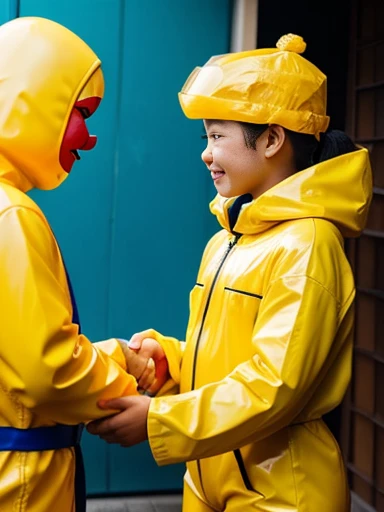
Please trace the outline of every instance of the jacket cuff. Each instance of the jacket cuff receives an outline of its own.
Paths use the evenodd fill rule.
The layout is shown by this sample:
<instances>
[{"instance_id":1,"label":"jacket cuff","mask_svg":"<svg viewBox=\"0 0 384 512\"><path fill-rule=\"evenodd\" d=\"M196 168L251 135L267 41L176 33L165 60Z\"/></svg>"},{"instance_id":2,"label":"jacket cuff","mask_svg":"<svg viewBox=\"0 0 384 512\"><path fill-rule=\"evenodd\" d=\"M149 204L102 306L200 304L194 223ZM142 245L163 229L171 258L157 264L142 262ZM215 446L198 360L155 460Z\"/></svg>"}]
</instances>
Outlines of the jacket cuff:
<instances>
[{"instance_id":1,"label":"jacket cuff","mask_svg":"<svg viewBox=\"0 0 384 512\"><path fill-rule=\"evenodd\" d=\"M169 435L169 429L157 420L156 415L162 407L163 398L154 398L151 400L147 422L147 429L149 445L156 463L160 466L172 463L169 454L167 446L164 441Z\"/></svg>"}]
</instances>

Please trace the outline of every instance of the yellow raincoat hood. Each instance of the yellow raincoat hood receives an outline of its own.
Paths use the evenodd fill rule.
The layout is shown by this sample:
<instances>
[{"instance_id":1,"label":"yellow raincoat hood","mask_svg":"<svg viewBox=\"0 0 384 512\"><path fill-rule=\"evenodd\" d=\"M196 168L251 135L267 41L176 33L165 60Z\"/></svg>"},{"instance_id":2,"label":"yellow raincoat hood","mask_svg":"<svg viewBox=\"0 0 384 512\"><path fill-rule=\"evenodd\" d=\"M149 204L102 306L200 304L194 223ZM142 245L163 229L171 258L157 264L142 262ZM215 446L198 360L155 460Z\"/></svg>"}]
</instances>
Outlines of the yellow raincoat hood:
<instances>
[{"instance_id":1,"label":"yellow raincoat hood","mask_svg":"<svg viewBox=\"0 0 384 512\"><path fill-rule=\"evenodd\" d=\"M243 234L255 234L260 233L279 223L290 220L308 218L320 218L331 221L338 227L344 237L357 237L365 226L372 194L372 180L368 152L365 148L320 163L293 175L267 191L254 201L243 205L241 213L233 231ZM216 215L221 226L230 231L228 215L228 210L236 198L227 199L217 195L210 205L212 213Z\"/></svg>"},{"instance_id":2,"label":"yellow raincoat hood","mask_svg":"<svg viewBox=\"0 0 384 512\"><path fill-rule=\"evenodd\" d=\"M0 177L25 191L31 188L50 189L57 187L68 175L59 164L59 153L63 137L72 108L84 87L99 68L101 63L97 56L80 38L64 27L47 19L26 17L13 20L0 27ZM103 93L102 76L99 80L99 89Z\"/></svg>"}]
</instances>

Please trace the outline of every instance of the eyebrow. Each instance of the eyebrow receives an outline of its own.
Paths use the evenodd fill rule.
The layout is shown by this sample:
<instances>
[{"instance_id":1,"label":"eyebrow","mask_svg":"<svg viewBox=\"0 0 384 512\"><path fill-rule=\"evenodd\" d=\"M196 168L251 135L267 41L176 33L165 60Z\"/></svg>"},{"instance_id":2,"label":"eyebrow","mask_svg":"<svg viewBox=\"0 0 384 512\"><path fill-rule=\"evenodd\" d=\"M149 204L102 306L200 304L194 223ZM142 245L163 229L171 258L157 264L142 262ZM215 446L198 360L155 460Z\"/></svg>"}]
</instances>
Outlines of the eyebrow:
<instances>
[{"instance_id":1,"label":"eyebrow","mask_svg":"<svg viewBox=\"0 0 384 512\"><path fill-rule=\"evenodd\" d=\"M211 130L214 128L216 128L220 130L224 129L227 124L231 122L230 121L224 120L220 120L208 119L210 120L205 120L206 126L206 128L203 127L205 131Z\"/></svg>"},{"instance_id":2,"label":"eyebrow","mask_svg":"<svg viewBox=\"0 0 384 512\"><path fill-rule=\"evenodd\" d=\"M215 124L222 125L226 123L228 121L223 120L207 119L205 121L207 128Z\"/></svg>"}]
</instances>

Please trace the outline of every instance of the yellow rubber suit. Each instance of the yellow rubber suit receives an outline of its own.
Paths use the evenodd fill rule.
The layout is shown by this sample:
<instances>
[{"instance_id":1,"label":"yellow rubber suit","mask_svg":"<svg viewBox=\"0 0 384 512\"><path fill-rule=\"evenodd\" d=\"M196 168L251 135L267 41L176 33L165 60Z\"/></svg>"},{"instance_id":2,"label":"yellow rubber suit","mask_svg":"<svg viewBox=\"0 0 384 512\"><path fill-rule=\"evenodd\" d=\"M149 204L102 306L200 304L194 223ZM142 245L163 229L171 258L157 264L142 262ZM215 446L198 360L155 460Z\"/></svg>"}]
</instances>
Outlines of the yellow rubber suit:
<instances>
[{"instance_id":1,"label":"yellow rubber suit","mask_svg":"<svg viewBox=\"0 0 384 512\"><path fill-rule=\"evenodd\" d=\"M152 332L165 351L173 381L177 384L181 395L157 397L152 400L148 420L149 443L159 465L188 461L185 479L184 511L246 511L349 512L349 496L341 455L337 444L321 417L340 403L349 381L351 369L354 285L352 272L344 253L343 236L357 235L364 224L371 193L371 176L367 151L363 149L317 165L290 177L242 208L234 229L241 237L231 234L227 212L234 201L218 197L210 207L224 229L212 238L205 251L196 283L190 298L190 317L185 343Z\"/></svg>"},{"instance_id":2,"label":"yellow rubber suit","mask_svg":"<svg viewBox=\"0 0 384 512\"><path fill-rule=\"evenodd\" d=\"M66 273L58 246L47 221L40 209L24 192L34 188L50 189L60 184L67 175L59 165L59 150L68 119L74 104L80 94L102 95L103 84L99 60L86 44L69 31L51 21L35 18L20 18L0 27L0 214L0 426L30 429L57 424L74 425L94 419L106 414L96 406L99 399L136 393L136 382L125 370L125 358L117 340L113 339L92 345L72 320L74 313ZM54 451L0 451L0 511L69 512L75 510L74 493L75 456L73 447Z\"/></svg>"},{"instance_id":3,"label":"yellow rubber suit","mask_svg":"<svg viewBox=\"0 0 384 512\"><path fill-rule=\"evenodd\" d=\"M365 224L373 187L367 150L361 150L319 163L287 178L254 200L216 198L210 206L223 229L211 239L204 253L196 284L190 295L190 315L185 344L154 331L147 333L163 345L172 379L151 402L148 419L148 436L153 455L159 465L188 461L185 479L183 512L235 511L282 512L349 512L349 495L342 458L337 444L321 417L340 403L350 380L352 349L354 282L352 272L344 252L344 237L358 236ZM186 117L277 124L297 132L310 134L319 139L330 121L326 114L326 77L313 65L299 55L306 47L300 36L288 35L280 39L276 49L263 49L215 57L193 72L179 96ZM171 395L174 385L180 394Z\"/></svg>"}]
</instances>

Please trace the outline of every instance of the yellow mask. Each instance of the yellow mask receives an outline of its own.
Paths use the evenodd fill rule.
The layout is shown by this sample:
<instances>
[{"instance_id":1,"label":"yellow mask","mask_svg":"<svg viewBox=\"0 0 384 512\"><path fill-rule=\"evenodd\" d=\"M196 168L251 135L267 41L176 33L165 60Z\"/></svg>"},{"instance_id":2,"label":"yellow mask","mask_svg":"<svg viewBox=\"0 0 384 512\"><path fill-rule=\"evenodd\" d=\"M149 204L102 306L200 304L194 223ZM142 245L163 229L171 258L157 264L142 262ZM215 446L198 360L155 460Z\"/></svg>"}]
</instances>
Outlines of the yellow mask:
<instances>
[{"instance_id":1,"label":"yellow mask","mask_svg":"<svg viewBox=\"0 0 384 512\"><path fill-rule=\"evenodd\" d=\"M101 62L84 41L64 27L52 21L41 18L26 17L13 20L0 27L0 121L0 168L11 168L23 174L34 188L51 189L59 185L67 176L59 161L60 148L72 109L79 97L97 96L102 98L104 90L104 82L100 68Z\"/></svg>"},{"instance_id":2,"label":"yellow mask","mask_svg":"<svg viewBox=\"0 0 384 512\"><path fill-rule=\"evenodd\" d=\"M326 113L326 76L315 66L298 54L305 50L306 44L300 36L290 34L278 40L277 49L264 49L228 54L211 58L202 68L195 68L179 94L179 99L183 110L187 118L228 120L260 124L277 124L293 131L315 135L319 140L319 134L326 131L330 120Z\"/></svg>"}]
</instances>

